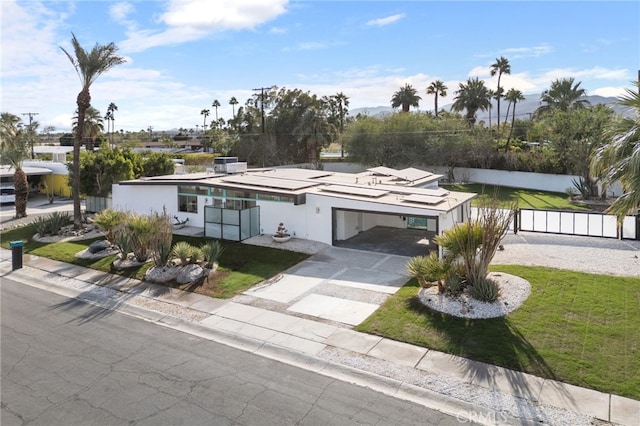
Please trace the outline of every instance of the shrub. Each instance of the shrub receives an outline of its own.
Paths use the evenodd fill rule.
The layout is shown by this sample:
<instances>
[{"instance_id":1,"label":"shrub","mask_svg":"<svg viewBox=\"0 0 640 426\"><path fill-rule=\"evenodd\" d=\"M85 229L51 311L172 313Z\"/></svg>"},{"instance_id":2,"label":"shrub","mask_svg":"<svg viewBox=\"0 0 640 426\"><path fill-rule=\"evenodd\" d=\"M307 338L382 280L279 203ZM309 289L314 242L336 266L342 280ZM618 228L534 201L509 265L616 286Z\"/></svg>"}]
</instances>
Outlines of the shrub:
<instances>
[{"instance_id":1,"label":"shrub","mask_svg":"<svg viewBox=\"0 0 640 426\"><path fill-rule=\"evenodd\" d=\"M133 243L130 235L127 231L123 224L121 225L114 230L114 241L113 243L123 256L123 259L125 259L129 253L133 251Z\"/></svg>"},{"instance_id":2,"label":"shrub","mask_svg":"<svg viewBox=\"0 0 640 426\"><path fill-rule=\"evenodd\" d=\"M444 292L444 286L442 282L447 275L449 270L449 264L439 258L437 252L432 252L427 256L418 256L410 259L406 266L406 271L408 276L417 278L418 281L421 287L428 287L431 282L437 281L439 291Z\"/></svg>"},{"instance_id":3,"label":"shrub","mask_svg":"<svg viewBox=\"0 0 640 426\"><path fill-rule=\"evenodd\" d=\"M35 226L37 233L42 236L47 235L56 235L60 232L63 227L72 223L72 219L69 213L65 212L61 212L55 211L44 217L38 217L32 222Z\"/></svg>"},{"instance_id":4,"label":"shrub","mask_svg":"<svg viewBox=\"0 0 640 426\"><path fill-rule=\"evenodd\" d=\"M487 278L478 280L469 287L469 292L470 296L478 300L489 303L495 302L498 298L500 294L500 289L497 283Z\"/></svg>"},{"instance_id":5,"label":"shrub","mask_svg":"<svg viewBox=\"0 0 640 426\"><path fill-rule=\"evenodd\" d=\"M187 264L193 256L195 247L187 242L185 241L178 241L173 247L171 252L172 256L179 259L182 265Z\"/></svg>"},{"instance_id":6,"label":"shrub","mask_svg":"<svg viewBox=\"0 0 640 426\"><path fill-rule=\"evenodd\" d=\"M218 262L220 257L224 251L224 248L220 242L215 240L202 244L200 247L205 263L206 261L205 268L212 268L214 263Z\"/></svg>"}]
</instances>

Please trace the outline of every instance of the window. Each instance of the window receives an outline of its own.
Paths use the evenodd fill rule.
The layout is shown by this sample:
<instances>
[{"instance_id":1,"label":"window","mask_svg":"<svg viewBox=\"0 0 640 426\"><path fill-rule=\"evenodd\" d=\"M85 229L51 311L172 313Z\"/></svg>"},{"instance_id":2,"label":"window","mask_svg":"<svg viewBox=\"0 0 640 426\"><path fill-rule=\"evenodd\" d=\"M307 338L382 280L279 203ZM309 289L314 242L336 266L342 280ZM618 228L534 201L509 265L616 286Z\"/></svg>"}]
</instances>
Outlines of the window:
<instances>
[{"instance_id":1,"label":"window","mask_svg":"<svg viewBox=\"0 0 640 426\"><path fill-rule=\"evenodd\" d=\"M198 213L198 207L197 196L191 195L182 195L178 194L178 210L181 212L194 213Z\"/></svg>"}]
</instances>

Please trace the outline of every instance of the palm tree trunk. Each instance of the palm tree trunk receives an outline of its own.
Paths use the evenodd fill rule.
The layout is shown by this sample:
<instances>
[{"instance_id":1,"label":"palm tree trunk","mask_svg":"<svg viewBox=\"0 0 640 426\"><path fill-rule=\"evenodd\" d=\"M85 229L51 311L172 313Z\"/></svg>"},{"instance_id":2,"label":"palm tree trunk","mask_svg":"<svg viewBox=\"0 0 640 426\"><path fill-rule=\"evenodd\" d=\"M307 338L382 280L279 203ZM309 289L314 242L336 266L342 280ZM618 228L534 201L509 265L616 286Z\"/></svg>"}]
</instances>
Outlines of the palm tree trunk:
<instances>
[{"instance_id":1,"label":"palm tree trunk","mask_svg":"<svg viewBox=\"0 0 640 426\"><path fill-rule=\"evenodd\" d=\"M512 115L512 119L511 126L508 138L506 145L506 151L509 151L510 149L510 142L513 132L515 120L515 110L516 104L514 101L513 106Z\"/></svg>"},{"instance_id":2,"label":"palm tree trunk","mask_svg":"<svg viewBox=\"0 0 640 426\"><path fill-rule=\"evenodd\" d=\"M22 218L27 216L26 209L27 205L28 193L28 182L27 177L24 171L21 167L16 167L14 174L15 203L16 218Z\"/></svg>"},{"instance_id":3,"label":"palm tree trunk","mask_svg":"<svg viewBox=\"0 0 640 426\"><path fill-rule=\"evenodd\" d=\"M90 105L91 97L88 89L84 89L77 95L78 117L77 128L74 142L73 153L72 171L73 175L72 184L74 227L76 230L82 228L81 217L80 184L80 146L83 139L85 115L86 110Z\"/></svg>"},{"instance_id":4,"label":"palm tree trunk","mask_svg":"<svg viewBox=\"0 0 640 426\"><path fill-rule=\"evenodd\" d=\"M435 109L435 117L438 117L438 94L436 91L434 103Z\"/></svg>"}]
</instances>

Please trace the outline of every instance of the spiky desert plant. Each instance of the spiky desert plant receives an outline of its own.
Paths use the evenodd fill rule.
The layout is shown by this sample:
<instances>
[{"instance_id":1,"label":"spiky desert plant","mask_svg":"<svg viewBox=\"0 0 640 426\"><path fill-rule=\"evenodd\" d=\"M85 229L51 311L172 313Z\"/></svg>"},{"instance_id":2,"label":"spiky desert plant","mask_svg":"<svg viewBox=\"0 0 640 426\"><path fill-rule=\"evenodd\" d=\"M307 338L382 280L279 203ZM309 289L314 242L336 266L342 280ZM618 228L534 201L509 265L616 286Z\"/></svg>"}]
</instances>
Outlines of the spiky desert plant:
<instances>
[{"instance_id":1,"label":"spiky desert plant","mask_svg":"<svg viewBox=\"0 0 640 426\"><path fill-rule=\"evenodd\" d=\"M485 277L476 281L469 288L469 293L472 297L476 299L484 302L491 303L496 301L500 295L500 288L496 282Z\"/></svg>"},{"instance_id":2,"label":"spiky desert plant","mask_svg":"<svg viewBox=\"0 0 640 426\"><path fill-rule=\"evenodd\" d=\"M154 229L150 239L150 247L151 253L155 266L163 266L167 264L171 253L173 234L171 219L164 208L162 213L153 213L151 218L152 220Z\"/></svg>"},{"instance_id":3,"label":"spiky desert plant","mask_svg":"<svg viewBox=\"0 0 640 426\"><path fill-rule=\"evenodd\" d=\"M173 245L173 247L171 251L171 255L175 258L179 259L181 264L184 265L188 264L194 252L194 246L185 241L179 241Z\"/></svg>"},{"instance_id":4,"label":"spiky desert plant","mask_svg":"<svg viewBox=\"0 0 640 426\"><path fill-rule=\"evenodd\" d=\"M208 242L201 245L200 247L205 263L205 268L212 268L214 263L218 262L220 257L224 251L224 248L219 240L213 240Z\"/></svg>"},{"instance_id":5,"label":"spiky desert plant","mask_svg":"<svg viewBox=\"0 0 640 426\"><path fill-rule=\"evenodd\" d=\"M112 209L106 209L101 212L97 213L92 221L94 223L103 231L105 232L105 236L108 241L113 245L115 242L115 231L118 226L124 221L127 215L126 212L121 211Z\"/></svg>"},{"instance_id":6,"label":"spiky desert plant","mask_svg":"<svg viewBox=\"0 0 640 426\"><path fill-rule=\"evenodd\" d=\"M152 234L154 230L153 222L150 216L137 214L133 214L129 216L125 222L125 228L131 240L132 248L135 257L138 262L145 262L149 257Z\"/></svg>"}]
</instances>

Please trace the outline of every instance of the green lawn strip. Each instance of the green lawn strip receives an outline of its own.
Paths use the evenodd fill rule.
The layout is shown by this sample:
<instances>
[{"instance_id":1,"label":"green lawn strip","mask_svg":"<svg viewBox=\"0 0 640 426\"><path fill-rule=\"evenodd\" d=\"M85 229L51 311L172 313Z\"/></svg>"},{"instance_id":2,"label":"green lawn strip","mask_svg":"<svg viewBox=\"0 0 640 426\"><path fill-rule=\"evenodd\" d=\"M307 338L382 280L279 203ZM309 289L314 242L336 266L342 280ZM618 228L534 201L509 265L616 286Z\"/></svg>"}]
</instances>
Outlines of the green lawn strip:
<instances>
[{"instance_id":1,"label":"green lawn strip","mask_svg":"<svg viewBox=\"0 0 640 426\"><path fill-rule=\"evenodd\" d=\"M547 268L500 265L492 269L526 278L531 283L533 292L524 305L504 318L481 320L460 319L428 310L417 298L418 284L412 279L356 329L362 332L378 335L540 376L640 400L640 305L640 283L638 279L589 274Z\"/></svg>"},{"instance_id":2,"label":"green lawn strip","mask_svg":"<svg viewBox=\"0 0 640 426\"><path fill-rule=\"evenodd\" d=\"M224 251L219 261L219 270L224 271L231 271L219 283L220 289L219 298L229 298L244 291L263 280L270 278L309 257L309 255L290 251L233 242L223 241ZM72 242L50 243L40 243L30 239L36 232L32 225L17 228L0 233L1 245L5 248L9 248L9 242L19 240L25 242L23 252L72 264L142 280L148 268L152 267L154 262L148 262L142 266L118 270L111 267L115 254L101 259L77 259L74 254L87 248L94 239ZM186 241L193 245L199 246L207 240L203 238L174 235L173 243L180 241Z\"/></svg>"},{"instance_id":3,"label":"green lawn strip","mask_svg":"<svg viewBox=\"0 0 640 426\"><path fill-rule=\"evenodd\" d=\"M453 191L464 192L474 192L479 194L478 198L472 201L472 205L478 205L479 202L483 195L487 197L492 197L496 194L500 203L506 206L513 201L517 201L518 207L523 208L538 209L561 210L577 210L582 211L589 210L587 207L578 205L571 202L564 193L558 193L510 187L478 184L441 184L442 187Z\"/></svg>"}]
</instances>

